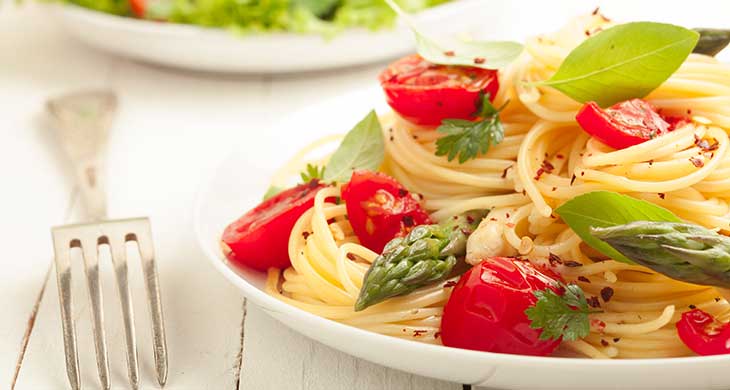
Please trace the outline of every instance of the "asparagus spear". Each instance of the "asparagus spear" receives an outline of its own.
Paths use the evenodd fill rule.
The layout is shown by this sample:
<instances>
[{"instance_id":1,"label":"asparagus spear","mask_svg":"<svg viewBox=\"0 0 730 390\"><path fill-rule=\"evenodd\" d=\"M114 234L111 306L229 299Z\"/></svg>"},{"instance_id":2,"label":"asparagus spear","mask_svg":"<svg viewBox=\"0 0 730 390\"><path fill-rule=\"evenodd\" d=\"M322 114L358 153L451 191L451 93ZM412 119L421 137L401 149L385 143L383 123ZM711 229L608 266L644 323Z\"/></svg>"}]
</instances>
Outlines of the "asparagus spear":
<instances>
[{"instance_id":1,"label":"asparagus spear","mask_svg":"<svg viewBox=\"0 0 730 390\"><path fill-rule=\"evenodd\" d=\"M603 228L593 227L589 230L593 236L604 241L633 261L674 279L696 284L730 288L730 238L700 226L686 223L638 221L622 225Z\"/></svg>"},{"instance_id":2,"label":"asparagus spear","mask_svg":"<svg viewBox=\"0 0 730 390\"><path fill-rule=\"evenodd\" d=\"M695 28L694 30L701 34L697 44L693 50L693 53L705 54L707 55L714 56L725 48L730 42L730 30L723 29L701 28Z\"/></svg>"},{"instance_id":3,"label":"asparagus spear","mask_svg":"<svg viewBox=\"0 0 730 390\"><path fill-rule=\"evenodd\" d=\"M441 224L416 226L406 237L392 239L385 247L382 254L375 259L365 276L359 296L355 304L355 310L359 311L392 297L407 294L421 287L446 279L456 264L458 259L465 255L467 238L474 230L486 213L482 211L472 211L449 219Z\"/></svg>"}]
</instances>

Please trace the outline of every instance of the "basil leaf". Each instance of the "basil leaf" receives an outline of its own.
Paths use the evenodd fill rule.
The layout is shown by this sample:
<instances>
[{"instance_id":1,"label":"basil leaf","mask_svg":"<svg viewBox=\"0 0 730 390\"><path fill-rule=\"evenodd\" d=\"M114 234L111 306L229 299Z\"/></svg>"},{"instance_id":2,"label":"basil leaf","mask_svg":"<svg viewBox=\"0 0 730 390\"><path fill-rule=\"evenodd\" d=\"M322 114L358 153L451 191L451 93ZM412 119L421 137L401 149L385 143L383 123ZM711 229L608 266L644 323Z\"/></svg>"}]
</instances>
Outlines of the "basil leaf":
<instances>
[{"instance_id":1,"label":"basil leaf","mask_svg":"<svg viewBox=\"0 0 730 390\"><path fill-rule=\"evenodd\" d=\"M579 102L595 101L603 108L621 101L645 96L664 82L679 68L695 46L699 37L699 33L679 26L650 22L633 22L612 27L586 40L572 51L565 59L557 71L550 79L536 84L552 86Z\"/></svg>"},{"instance_id":2,"label":"basil leaf","mask_svg":"<svg viewBox=\"0 0 730 390\"><path fill-rule=\"evenodd\" d=\"M520 55L524 46L516 42L506 41L455 41L450 43L448 51L432 40L414 29L417 46L417 51L420 56L432 63L443 65L469 66L487 69L499 69L508 65Z\"/></svg>"},{"instance_id":3,"label":"basil leaf","mask_svg":"<svg viewBox=\"0 0 730 390\"><path fill-rule=\"evenodd\" d=\"M323 181L330 182L334 181L345 182L349 180L354 170L376 170L382 163L384 156L384 143L381 125L375 112L376 111L372 111L351 130L346 135L338 148L331 157L324 170Z\"/></svg>"},{"instance_id":4,"label":"basil leaf","mask_svg":"<svg viewBox=\"0 0 730 390\"><path fill-rule=\"evenodd\" d=\"M332 14L336 7L340 4L340 0L298 0L296 2L316 16L320 18L324 18L324 17Z\"/></svg>"},{"instance_id":5,"label":"basil leaf","mask_svg":"<svg viewBox=\"0 0 730 390\"><path fill-rule=\"evenodd\" d=\"M682 222L678 217L668 210L652 203L609 191L595 191L578 196L565 203L555 210L566 224L587 244L607 256L615 260L627 263L634 263L606 243L594 237L590 232L590 227L610 227L636 221L657 221Z\"/></svg>"},{"instance_id":6,"label":"basil leaf","mask_svg":"<svg viewBox=\"0 0 730 390\"><path fill-rule=\"evenodd\" d=\"M429 62L442 65L469 66L487 69L499 69L509 64L521 54L524 46L520 43L508 41L459 41L451 42L448 50L429 38L418 30L412 18L393 0L384 0L388 5L410 28L415 36L418 54Z\"/></svg>"},{"instance_id":7,"label":"basil leaf","mask_svg":"<svg viewBox=\"0 0 730 390\"><path fill-rule=\"evenodd\" d=\"M724 49L730 42L730 30L724 29L700 28L695 28L694 31L697 31L700 35L699 40L692 53L706 54L704 55L714 56Z\"/></svg>"}]
</instances>

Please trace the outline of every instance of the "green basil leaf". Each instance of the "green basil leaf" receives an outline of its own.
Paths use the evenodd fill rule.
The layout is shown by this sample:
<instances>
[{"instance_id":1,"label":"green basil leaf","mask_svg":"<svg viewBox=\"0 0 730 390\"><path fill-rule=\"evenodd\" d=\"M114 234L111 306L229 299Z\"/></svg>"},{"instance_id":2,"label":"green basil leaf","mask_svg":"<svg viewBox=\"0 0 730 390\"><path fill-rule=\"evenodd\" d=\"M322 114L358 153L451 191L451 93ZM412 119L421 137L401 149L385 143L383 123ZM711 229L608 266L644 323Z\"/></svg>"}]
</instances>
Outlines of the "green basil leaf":
<instances>
[{"instance_id":1,"label":"green basil leaf","mask_svg":"<svg viewBox=\"0 0 730 390\"><path fill-rule=\"evenodd\" d=\"M340 0L298 0L295 2L303 7L308 10L317 17L322 18L326 16L331 15L336 7L340 4Z\"/></svg>"},{"instance_id":2,"label":"green basil leaf","mask_svg":"<svg viewBox=\"0 0 730 390\"><path fill-rule=\"evenodd\" d=\"M324 170L324 181L329 182L335 181L344 182L349 180L353 171L362 169L367 170L376 170L382 163L384 156L384 143L381 125L375 111L372 111L351 130L346 135L338 148L331 157Z\"/></svg>"},{"instance_id":3,"label":"green basil leaf","mask_svg":"<svg viewBox=\"0 0 730 390\"><path fill-rule=\"evenodd\" d=\"M420 56L432 63L443 65L469 66L487 69L500 69L508 65L520 55L523 49L523 45L516 42L506 41L455 41L450 43L447 50L421 33L414 29L417 46L417 51Z\"/></svg>"},{"instance_id":4,"label":"green basil leaf","mask_svg":"<svg viewBox=\"0 0 730 390\"><path fill-rule=\"evenodd\" d=\"M714 56L724 49L730 42L730 30L724 29L700 28L695 28L694 31L697 31L700 35L699 40L692 53L706 54L704 55Z\"/></svg>"},{"instance_id":5,"label":"green basil leaf","mask_svg":"<svg viewBox=\"0 0 730 390\"><path fill-rule=\"evenodd\" d=\"M454 41L449 44L449 49L446 49L419 31L410 15L403 10L394 0L384 0L388 5L410 28L415 36L418 54L425 59L433 63L443 65L468 66L490 69L499 69L505 67L519 56L523 49L523 45L517 42L505 41Z\"/></svg>"},{"instance_id":6,"label":"green basil leaf","mask_svg":"<svg viewBox=\"0 0 730 390\"><path fill-rule=\"evenodd\" d=\"M636 221L656 221L683 222L670 211L654 204L625 195L607 191L595 191L578 196L558 207L555 211L562 219L584 242L605 255L615 260L627 263L634 263L606 243L590 235L590 227L610 227Z\"/></svg>"},{"instance_id":7,"label":"green basil leaf","mask_svg":"<svg viewBox=\"0 0 730 390\"><path fill-rule=\"evenodd\" d=\"M680 67L697 43L699 36L697 32L676 25L648 22L634 22L620 25L609 28L586 40L572 51L565 59L557 71L550 79L536 84L552 86L579 102L595 101L603 108L621 101L645 96L664 82Z\"/></svg>"}]
</instances>

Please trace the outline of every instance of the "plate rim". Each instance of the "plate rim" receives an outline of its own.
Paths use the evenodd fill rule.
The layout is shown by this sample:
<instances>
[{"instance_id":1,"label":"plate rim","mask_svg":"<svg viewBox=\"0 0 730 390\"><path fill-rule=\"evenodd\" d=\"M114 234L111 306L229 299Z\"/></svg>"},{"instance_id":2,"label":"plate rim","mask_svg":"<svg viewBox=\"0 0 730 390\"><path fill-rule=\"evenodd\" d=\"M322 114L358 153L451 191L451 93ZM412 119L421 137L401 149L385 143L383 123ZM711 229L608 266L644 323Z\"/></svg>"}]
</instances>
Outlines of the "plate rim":
<instances>
[{"instance_id":1,"label":"plate rim","mask_svg":"<svg viewBox=\"0 0 730 390\"><path fill-rule=\"evenodd\" d=\"M354 336L365 339L385 341L399 349L409 349L440 353L447 353L465 359L482 361L486 364L504 363L509 364L524 364L574 369L603 367L608 368L640 368L660 365L674 367L700 366L716 363L730 363L730 355L698 356L663 358L629 359L598 359L546 356L533 356L477 351L423 343L375 333L312 314L304 310L286 303L268 294L251 283L232 269L232 265L225 259L221 252L213 250L213 237L208 237L204 231L203 217L202 212L212 192L212 184L225 162L240 150L245 140L234 143L209 169L204 171L195 196L192 219L193 227L198 244L208 261L232 284L266 313L301 335L317 342L321 341L300 332L270 313L280 313L297 318L302 318L324 329L331 327L343 332L352 332ZM304 116L308 112L324 111L335 102L352 101L356 95L363 95L374 88L364 88L364 90L347 92L304 106L285 118L271 122L270 129L275 130L286 126L287 121ZM352 356L357 356L342 349L332 347ZM223 231L224 225L218 230Z\"/></svg>"}]
</instances>

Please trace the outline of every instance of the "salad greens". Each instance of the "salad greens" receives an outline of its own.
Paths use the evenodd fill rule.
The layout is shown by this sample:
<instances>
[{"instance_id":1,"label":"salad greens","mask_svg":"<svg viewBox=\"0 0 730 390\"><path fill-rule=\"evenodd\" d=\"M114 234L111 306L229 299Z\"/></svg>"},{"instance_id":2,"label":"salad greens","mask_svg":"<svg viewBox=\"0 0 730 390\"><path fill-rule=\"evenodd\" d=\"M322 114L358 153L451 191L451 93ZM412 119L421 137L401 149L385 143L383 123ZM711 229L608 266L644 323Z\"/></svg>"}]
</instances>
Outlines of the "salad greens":
<instances>
[{"instance_id":1,"label":"salad greens","mask_svg":"<svg viewBox=\"0 0 730 390\"><path fill-rule=\"evenodd\" d=\"M145 18L170 22L228 29L238 33L281 32L334 34L345 28L361 27L373 30L392 27L396 19L396 13L382 0L148 0L142 1L145 5ZM129 0L55 0L114 15L134 17ZM451 0L397 0L400 5L409 12L416 12Z\"/></svg>"}]
</instances>

